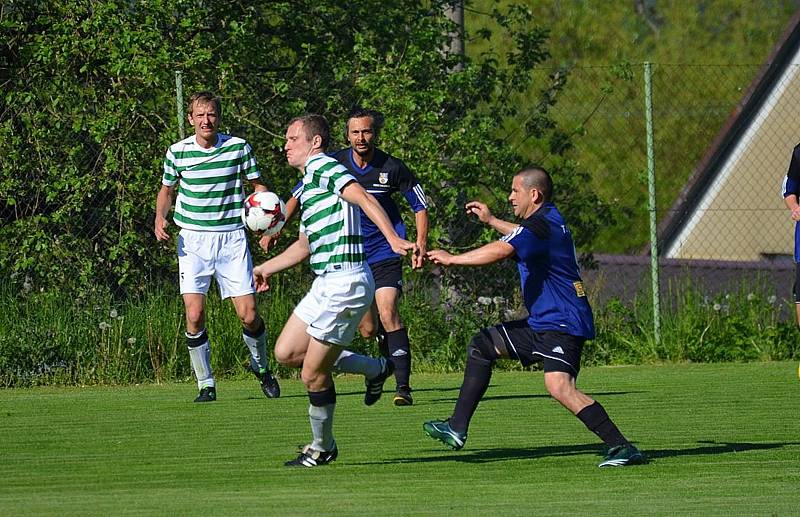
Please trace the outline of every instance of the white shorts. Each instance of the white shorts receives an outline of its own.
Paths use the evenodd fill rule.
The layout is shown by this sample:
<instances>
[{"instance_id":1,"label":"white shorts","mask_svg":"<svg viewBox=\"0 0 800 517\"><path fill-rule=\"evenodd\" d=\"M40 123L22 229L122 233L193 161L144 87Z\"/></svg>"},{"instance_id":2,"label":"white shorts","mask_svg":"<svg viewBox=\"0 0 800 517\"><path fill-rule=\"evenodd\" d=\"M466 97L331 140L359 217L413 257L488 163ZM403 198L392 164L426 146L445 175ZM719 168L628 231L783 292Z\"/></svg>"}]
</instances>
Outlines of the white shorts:
<instances>
[{"instance_id":1,"label":"white shorts","mask_svg":"<svg viewBox=\"0 0 800 517\"><path fill-rule=\"evenodd\" d=\"M210 287L212 277L216 278L222 299L255 293L252 259L249 250L246 235L243 229L224 232L205 232L181 229L177 244L181 294L199 293L206 294Z\"/></svg>"},{"instance_id":2,"label":"white shorts","mask_svg":"<svg viewBox=\"0 0 800 517\"><path fill-rule=\"evenodd\" d=\"M374 297L374 281L370 269L365 264L356 268L340 271L326 272L316 277L310 290L294 309L294 314L308 325L306 332L317 340L342 346L348 345L353 339L361 319L371 305Z\"/></svg>"}]
</instances>

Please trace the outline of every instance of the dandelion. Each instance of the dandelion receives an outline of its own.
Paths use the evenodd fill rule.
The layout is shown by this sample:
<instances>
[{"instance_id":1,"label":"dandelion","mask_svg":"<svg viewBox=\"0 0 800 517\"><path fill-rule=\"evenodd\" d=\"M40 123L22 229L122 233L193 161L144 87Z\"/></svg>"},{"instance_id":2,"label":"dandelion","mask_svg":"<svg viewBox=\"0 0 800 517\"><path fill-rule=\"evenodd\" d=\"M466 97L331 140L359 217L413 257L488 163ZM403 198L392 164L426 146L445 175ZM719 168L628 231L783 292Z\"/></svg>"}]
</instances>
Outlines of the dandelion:
<instances>
[{"instance_id":1,"label":"dandelion","mask_svg":"<svg viewBox=\"0 0 800 517\"><path fill-rule=\"evenodd\" d=\"M753 293L749 293L746 298L748 300L746 301L751 301L755 299L755 294Z\"/></svg>"},{"instance_id":2,"label":"dandelion","mask_svg":"<svg viewBox=\"0 0 800 517\"><path fill-rule=\"evenodd\" d=\"M134 337L130 337L127 339L127 343L130 345L134 345L136 342L136 338Z\"/></svg>"},{"instance_id":3,"label":"dandelion","mask_svg":"<svg viewBox=\"0 0 800 517\"><path fill-rule=\"evenodd\" d=\"M505 304L506 301L505 298L504 298L500 296L497 296L492 299L492 300L495 305L501 305Z\"/></svg>"},{"instance_id":4,"label":"dandelion","mask_svg":"<svg viewBox=\"0 0 800 517\"><path fill-rule=\"evenodd\" d=\"M715 303L713 306L713 310L718 312L719 311L723 308L722 307L719 303Z\"/></svg>"},{"instance_id":5,"label":"dandelion","mask_svg":"<svg viewBox=\"0 0 800 517\"><path fill-rule=\"evenodd\" d=\"M100 322L98 326L101 331L104 331L110 328L112 326L106 322L102 321L104 322Z\"/></svg>"},{"instance_id":6,"label":"dandelion","mask_svg":"<svg viewBox=\"0 0 800 517\"><path fill-rule=\"evenodd\" d=\"M115 309L111 309L110 314L110 318L113 319L117 319L118 317L118 311Z\"/></svg>"},{"instance_id":7,"label":"dandelion","mask_svg":"<svg viewBox=\"0 0 800 517\"><path fill-rule=\"evenodd\" d=\"M478 304L483 305L490 305L492 302L492 298L488 297L480 296L482 297L478 297L477 302Z\"/></svg>"}]
</instances>

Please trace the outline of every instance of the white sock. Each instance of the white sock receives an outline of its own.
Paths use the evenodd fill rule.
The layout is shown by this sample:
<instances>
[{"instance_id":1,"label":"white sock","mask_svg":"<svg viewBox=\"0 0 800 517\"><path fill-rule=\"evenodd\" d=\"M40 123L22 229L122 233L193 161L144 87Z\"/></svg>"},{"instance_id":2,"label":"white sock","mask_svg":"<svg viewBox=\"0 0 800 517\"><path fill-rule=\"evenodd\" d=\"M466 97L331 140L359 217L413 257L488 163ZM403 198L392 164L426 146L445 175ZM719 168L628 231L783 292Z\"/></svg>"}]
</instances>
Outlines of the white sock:
<instances>
[{"instance_id":1,"label":"white sock","mask_svg":"<svg viewBox=\"0 0 800 517\"><path fill-rule=\"evenodd\" d=\"M243 332L243 339L249 350L251 355L251 365L256 371L269 370L269 367L267 351L267 334L265 326L263 331L259 336L255 337L250 336L245 332Z\"/></svg>"},{"instance_id":2,"label":"white sock","mask_svg":"<svg viewBox=\"0 0 800 517\"><path fill-rule=\"evenodd\" d=\"M352 352L348 350L342 350L334 365L334 369L340 372L349 373L354 373L363 374L366 378L371 379L380 374L382 370L382 362L378 359Z\"/></svg>"},{"instance_id":3,"label":"white sock","mask_svg":"<svg viewBox=\"0 0 800 517\"><path fill-rule=\"evenodd\" d=\"M198 389L202 389L205 387L215 387L215 381L210 362L210 341L206 338L204 342L200 345L188 348L189 352L191 365L197 380ZM204 335L205 331L193 335L186 332L186 337L190 339L194 338L198 338Z\"/></svg>"},{"instance_id":4,"label":"white sock","mask_svg":"<svg viewBox=\"0 0 800 517\"><path fill-rule=\"evenodd\" d=\"M329 451L333 449L335 443L332 431L333 420L333 416L336 404L335 403L322 406L315 406L310 403L308 412L311 425L313 440L311 444L312 448L322 451Z\"/></svg>"}]
</instances>

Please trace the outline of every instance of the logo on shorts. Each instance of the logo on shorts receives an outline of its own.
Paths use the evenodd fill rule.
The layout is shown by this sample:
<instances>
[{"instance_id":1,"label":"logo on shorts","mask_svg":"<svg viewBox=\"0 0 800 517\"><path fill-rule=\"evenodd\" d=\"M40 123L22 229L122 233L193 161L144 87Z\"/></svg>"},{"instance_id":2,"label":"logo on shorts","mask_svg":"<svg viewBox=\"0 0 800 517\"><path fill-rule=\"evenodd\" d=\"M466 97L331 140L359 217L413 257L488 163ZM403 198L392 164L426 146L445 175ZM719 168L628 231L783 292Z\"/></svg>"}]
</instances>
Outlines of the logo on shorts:
<instances>
[{"instance_id":1,"label":"logo on shorts","mask_svg":"<svg viewBox=\"0 0 800 517\"><path fill-rule=\"evenodd\" d=\"M380 173L379 174L379 183L384 185L388 183L388 173L386 172L382 172Z\"/></svg>"},{"instance_id":2,"label":"logo on shorts","mask_svg":"<svg viewBox=\"0 0 800 517\"><path fill-rule=\"evenodd\" d=\"M574 281L573 284L576 291L576 295L579 297L584 297L586 296L585 292L584 287L581 281Z\"/></svg>"},{"instance_id":3,"label":"logo on shorts","mask_svg":"<svg viewBox=\"0 0 800 517\"><path fill-rule=\"evenodd\" d=\"M558 346L553 349L552 348L552 352L560 354L564 354L562 347Z\"/></svg>"}]
</instances>

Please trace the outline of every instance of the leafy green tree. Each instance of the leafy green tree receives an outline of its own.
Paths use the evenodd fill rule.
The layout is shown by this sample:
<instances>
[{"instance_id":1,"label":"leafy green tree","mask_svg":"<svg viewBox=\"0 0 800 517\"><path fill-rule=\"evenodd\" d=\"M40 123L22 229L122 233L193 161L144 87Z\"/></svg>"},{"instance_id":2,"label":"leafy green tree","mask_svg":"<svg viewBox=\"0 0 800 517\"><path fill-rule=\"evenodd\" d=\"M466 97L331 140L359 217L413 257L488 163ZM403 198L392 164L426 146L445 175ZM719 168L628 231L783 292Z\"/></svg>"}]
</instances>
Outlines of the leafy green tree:
<instances>
[{"instance_id":1,"label":"leafy green tree","mask_svg":"<svg viewBox=\"0 0 800 517\"><path fill-rule=\"evenodd\" d=\"M388 120L381 145L408 162L429 191L433 204L433 242L455 246L470 245L489 234L464 220L463 202L477 195L502 212L511 172L530 161L502 131L502 120L526 119L526 137L541 150L536 160L556 170L564 210L573 221L581 249L588 250L596 229L609 215L606 204L591 193L571 158L572 138L552 121L551 110L565 81L561 71L534 83L533 68L549 60L548 31L536 23L529 8L514 4L490 13L509 45L466 58L445 52L452 23L444 14L445 1L368 0L348 3L326 0L217 2L176 0L82 2L77 0L11 0L0 11L2 87L0 102L0 136L6 144L0 166L0 269L22 281L83 289L87 293L98 287L118 294L136 292L149 282L173 274L173 249L159 246L152 235L152 217L164 149L179 137L173 74L181 70L186 90L209 89L224 97L223 129L251 141L269 186L286 196L296 179L280 152L285 124L293 116L309 110L327 115L338 137L346 111L355 103L384 111ZM523 94L531 98L525 108L517 102ZM481 31L468 37L481 39L489 36ZM463 59L463 71L450 72ZM589 216L586 203L595 208Z\"/></svg>"}]
</instances>

